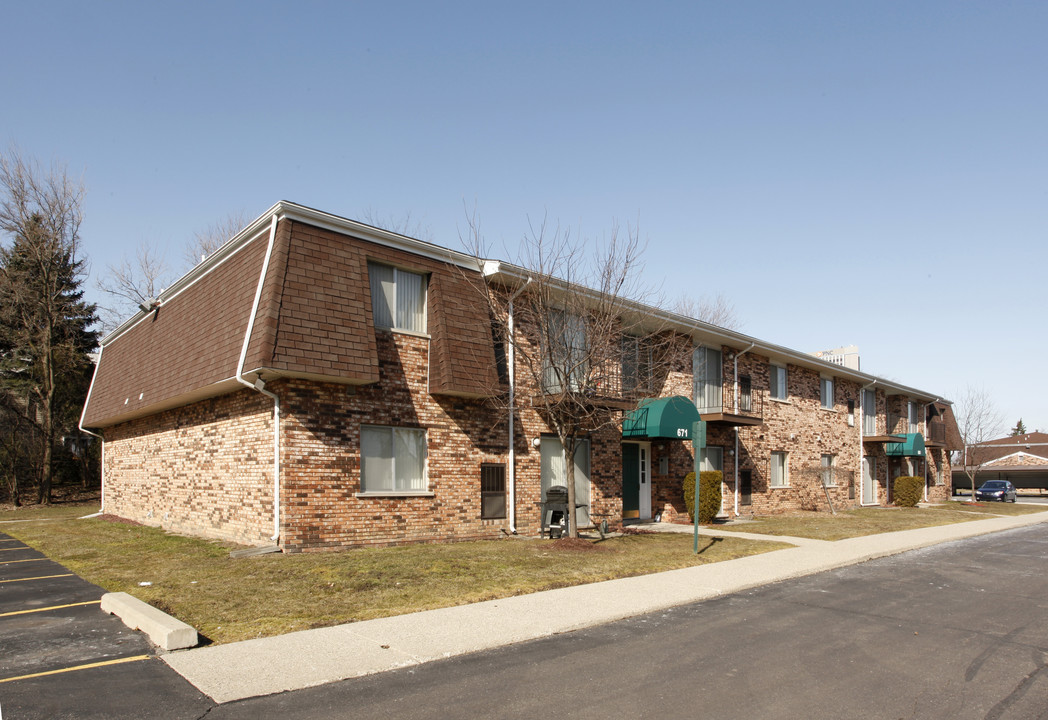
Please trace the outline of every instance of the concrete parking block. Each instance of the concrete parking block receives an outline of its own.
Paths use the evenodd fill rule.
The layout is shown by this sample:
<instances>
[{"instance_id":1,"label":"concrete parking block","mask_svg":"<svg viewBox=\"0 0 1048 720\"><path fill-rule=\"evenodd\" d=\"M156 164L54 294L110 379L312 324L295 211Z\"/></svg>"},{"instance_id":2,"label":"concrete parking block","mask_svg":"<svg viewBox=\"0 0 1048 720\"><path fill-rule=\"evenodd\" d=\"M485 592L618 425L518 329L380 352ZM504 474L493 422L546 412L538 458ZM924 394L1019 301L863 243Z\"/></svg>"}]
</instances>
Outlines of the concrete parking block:
<instances>
[{"instance_id":1,"label":"concrete parking block","mask_svg":"<svg viewBox=\"0 0 1048 720\"><path fill-rule=\"evenodd\" d=\"M126 593L106 593L101 599L101 608L104 612L116 615L129 627L145 632L153 643L166 650L182 649L196 646L198 642L197 631L189 625Z\"/></svg>"}]
</instances>

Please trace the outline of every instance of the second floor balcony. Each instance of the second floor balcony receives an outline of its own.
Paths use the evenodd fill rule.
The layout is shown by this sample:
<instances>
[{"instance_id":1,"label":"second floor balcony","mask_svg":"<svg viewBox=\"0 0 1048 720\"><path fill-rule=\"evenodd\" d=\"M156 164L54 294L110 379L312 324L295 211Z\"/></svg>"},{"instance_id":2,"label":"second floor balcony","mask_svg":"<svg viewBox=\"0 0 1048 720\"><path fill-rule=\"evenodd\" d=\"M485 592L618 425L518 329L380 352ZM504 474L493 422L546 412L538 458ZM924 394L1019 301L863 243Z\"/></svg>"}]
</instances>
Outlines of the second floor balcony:
<instances>
[{"instance_id":1,"label":"second floor balcony","mask_svg":"<svg viewBox=\"0 0 1048 720\"><path fill-rule=\"evenodd\" d=\"M703 420L707 422L726 424L732 426L755 426L763 424L764 401L763 392L753 390L749 384L740 382L737 393L734 385L707 386L696 404Z\"/></svg>"}]
</instances>

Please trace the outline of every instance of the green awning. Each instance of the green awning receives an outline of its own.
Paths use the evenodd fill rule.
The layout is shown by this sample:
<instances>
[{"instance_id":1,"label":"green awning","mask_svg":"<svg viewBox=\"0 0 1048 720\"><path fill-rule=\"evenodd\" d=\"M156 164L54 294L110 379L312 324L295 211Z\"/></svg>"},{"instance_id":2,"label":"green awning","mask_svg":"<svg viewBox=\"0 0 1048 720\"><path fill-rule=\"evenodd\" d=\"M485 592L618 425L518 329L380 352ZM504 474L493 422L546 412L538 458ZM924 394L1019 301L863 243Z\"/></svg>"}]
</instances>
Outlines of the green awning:
<instances>
[{"instance_id":1,"label":"green awning","mask_svg":"<svg viewBox=\"0 0 1048 720\"><path fill-rule=\"evenodd\" d=\"M900 442L891 442L885 444L885 452L887 456L902 457L925 457L925 443L922 434L918 433L908 433L899 435L906 440Z\"/></svg>"},{"instance_id":2,"label":"green awning","mask_svg":"<svg viewBox=\"0 0 1048 720\"><path fill-rule=\"evenodd\" d=\"M700 421L700 416L693 402L682 395L659 398L648 398L640 401L637 408L624 414L622 435L624 439L635 438L665 438L686 440L691 439L691 430L694 422Z\"/></svg>"}]
</instances>

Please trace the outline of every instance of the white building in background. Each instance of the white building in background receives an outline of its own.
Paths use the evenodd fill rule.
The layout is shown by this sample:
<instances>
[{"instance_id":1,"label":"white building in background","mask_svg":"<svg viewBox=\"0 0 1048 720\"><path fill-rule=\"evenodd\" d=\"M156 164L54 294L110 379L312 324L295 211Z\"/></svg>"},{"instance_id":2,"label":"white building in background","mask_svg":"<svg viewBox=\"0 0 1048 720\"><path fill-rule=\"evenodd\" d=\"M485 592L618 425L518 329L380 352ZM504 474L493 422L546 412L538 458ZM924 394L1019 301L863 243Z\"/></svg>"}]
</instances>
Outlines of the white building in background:
<instances>
[{"instance_id":1,"label":"white building in background","mask_svg":"<svg viewBox=\"0 0 1048 720\"><path fill-rule=\"evenodd\" d=\"M860 360L858 347L854 345L850 345L834 349L814 352L813 351L812 355L824 361L855 370L860 370Z\"/></svg>"}]
</instances>

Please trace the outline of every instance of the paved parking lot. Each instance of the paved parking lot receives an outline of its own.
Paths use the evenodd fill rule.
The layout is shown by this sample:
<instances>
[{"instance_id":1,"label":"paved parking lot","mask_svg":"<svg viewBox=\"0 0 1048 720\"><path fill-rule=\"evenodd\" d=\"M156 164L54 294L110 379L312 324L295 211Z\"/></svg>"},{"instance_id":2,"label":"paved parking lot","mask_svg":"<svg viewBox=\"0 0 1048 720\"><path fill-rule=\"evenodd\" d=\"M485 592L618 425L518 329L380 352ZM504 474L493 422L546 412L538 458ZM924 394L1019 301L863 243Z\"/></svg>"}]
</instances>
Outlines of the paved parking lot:
<instances>
[{"instance_id":1,"label":"paved parking lot","mask_svg":"<svg viewBox=\"0 0 1048 720\"><path fill-rule=\"evenodd\" d=\"M6 534L0 534L0 715L11 718L121 717L199 717L209 705L201 694L155 657L155 649L143 634L130 630L118 619L99 610L99 601L104 591Z\"/></svg>"}]
</instances>

